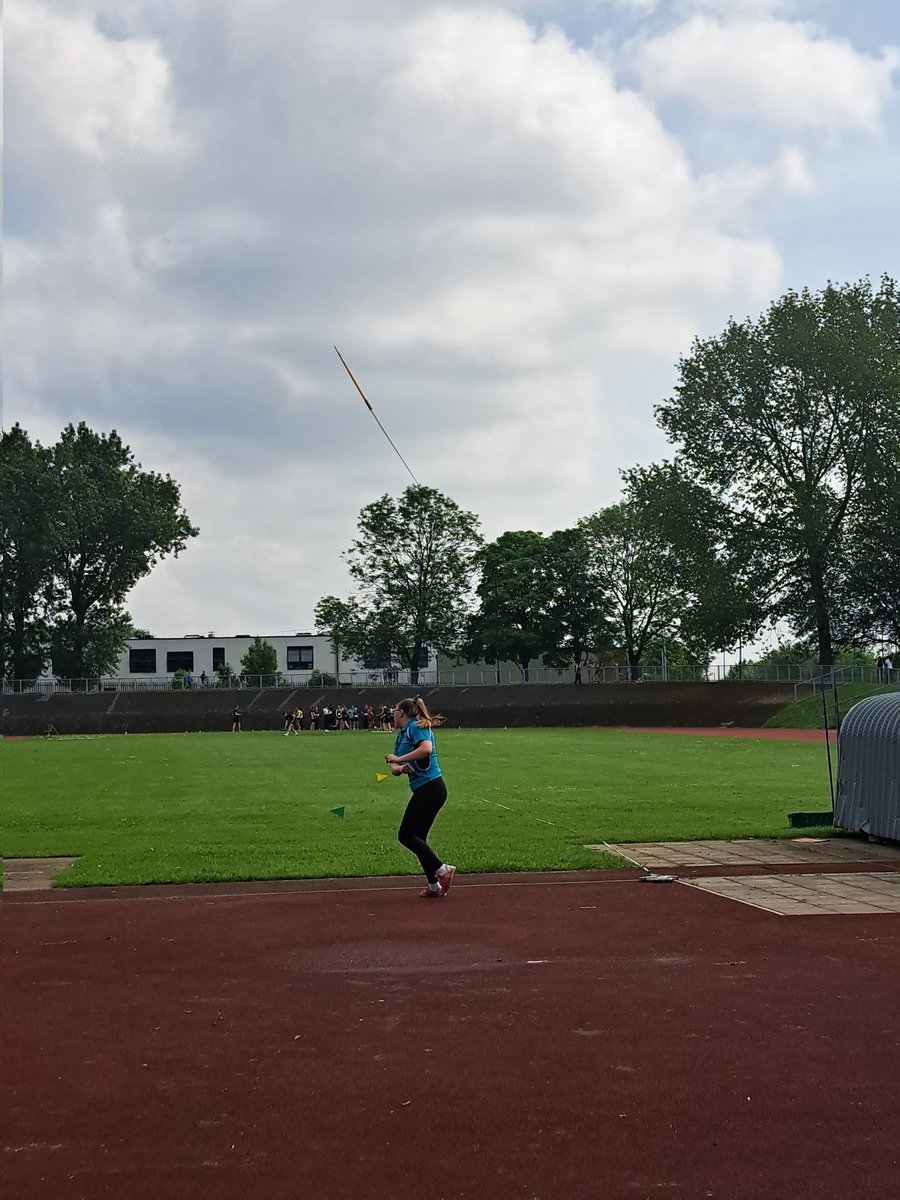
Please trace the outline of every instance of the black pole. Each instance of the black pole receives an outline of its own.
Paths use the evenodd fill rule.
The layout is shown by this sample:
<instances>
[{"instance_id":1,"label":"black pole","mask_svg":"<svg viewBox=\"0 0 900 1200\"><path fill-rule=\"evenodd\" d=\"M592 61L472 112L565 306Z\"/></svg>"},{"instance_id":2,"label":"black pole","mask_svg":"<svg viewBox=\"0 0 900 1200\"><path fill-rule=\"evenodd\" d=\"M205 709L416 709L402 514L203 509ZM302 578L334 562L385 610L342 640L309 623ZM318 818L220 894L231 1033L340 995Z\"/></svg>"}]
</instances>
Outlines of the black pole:
<instances>
[{"instance_id":1,"label":"black pole","mask_svg":"<svg viewBox=\"0 0 900 1200\"><path fill-rule=\"evenodd\" d=\"M839 695L835 669L832 665L831 672L831 677L836 735L839 743L840 738L841 720L839 704Z\"/></svg>"},{"instance_id":2,"label":"black pole","mask_svg":"<svg viewBox=\"0 0 900 1200\"><path fill-rule=\"evenodd\" d=\"M832 812L834 811L835 803L835 795L831 751L829 736L829 722L827 710L827 696L824 676L821 677L822 689L823 720L828 767L829 784Z\"/></svg>"}]
</instances>

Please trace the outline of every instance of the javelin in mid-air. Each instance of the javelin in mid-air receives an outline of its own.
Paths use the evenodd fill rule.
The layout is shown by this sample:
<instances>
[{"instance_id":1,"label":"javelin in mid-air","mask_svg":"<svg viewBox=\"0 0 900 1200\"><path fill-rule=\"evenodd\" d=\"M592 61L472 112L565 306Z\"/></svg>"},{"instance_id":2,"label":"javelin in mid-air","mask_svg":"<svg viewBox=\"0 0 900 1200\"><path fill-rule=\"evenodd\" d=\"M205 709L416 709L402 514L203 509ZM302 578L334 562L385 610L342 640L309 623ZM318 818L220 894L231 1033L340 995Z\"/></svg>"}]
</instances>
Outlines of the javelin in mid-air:
<instances>
[{"instance_id":1,"label":"javelin in mid-air","mask_svg":"<svg viewBox=\"0 0 900 1200\"><path fill-rule=\"evenodd\" d=\"M409 474L416 486L421 486L398 448L386 430L382 423L339 350L335 344L334 348L343 366L365 404L377 423L380 429Z\"/></svg>"}]
</instances>

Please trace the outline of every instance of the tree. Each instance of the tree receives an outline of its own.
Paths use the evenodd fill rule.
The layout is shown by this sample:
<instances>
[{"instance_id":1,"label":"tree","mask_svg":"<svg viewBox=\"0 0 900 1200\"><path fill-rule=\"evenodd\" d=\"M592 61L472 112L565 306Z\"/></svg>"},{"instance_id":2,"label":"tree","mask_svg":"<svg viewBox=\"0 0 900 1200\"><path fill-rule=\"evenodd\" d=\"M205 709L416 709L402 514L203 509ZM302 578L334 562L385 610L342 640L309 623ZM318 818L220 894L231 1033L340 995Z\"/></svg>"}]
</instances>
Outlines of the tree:
<instances>
[{"instance_id":1,"label":"tree","mask_svg":"<svg viewBox=\"0 0 900 1200\"><path fill-rule=\"evenodd\" d=\"M276 650L272 645L260 636L256 636L241 660L242 673L247 677L260 677L260 686L271 686L279 681L280 675L278 668Z\"/></svg>"},{"instance_id":2,"label":"tree","mask_svg":"<svg viewBox=\"0 0 900 1200\"><path fill-rule=\"evenodd\" d=\"M545 538L541 534L530 531L506 532L484 548L479 555L480 579L477 589L478 609L470 618L466 649L466 657L481 658L490 663L514 661L527 681L530 663L548 648L548 611L551 595L547 569Z\"/></svg>"},{"instance_id":3,"label":"tree","mask_svg":"<svg viewBox=\"0 0 900 1200\"><path fill-rule=\"evenodd\" d=\"M553 532L544 541L544 571L546 579L545 662L552 666L562 666L574 661L581 662L587 653L609 643L613 636L603 595L599 592L591 575L588 542L582 527Z\"/></svg>"},{"instance_id":4,"label":"tree","mask_svg":"<svg viewBox=\"0 0 900 1200\"><path fill-rule=\"evenodd\" d=\"M357 591L345 602L334 596L323 596L315 610L317 626L331 637L334 646L341 646L362 660L371 656L373 649L386 652L411 671L414 683L428 648L455 654L464 636L476 553L482 544L478 518L435 489L418 485L408 487L398 500L386 495L361 510L358 522L359 536L344 556Z\"/></svg>"},{"instance_id":5,"label":"tree","mask_svg":"<svg viewBox=\"0 0 900 1200\"><path fill-rule=\"evenodd\" d=\"M847 534L847 566L842 589L846 604L848 639L862 646L878 645L882 650L892 645L900 647L900 487L885 501L877 492L873 495L864 492L853 514Z\"/></svg>"},{"instance_id":6,"label":"tree","mask_svg":"<svg viewBox=\"0 0 900 1200\"><path fill-rule=\"evenodd\" d=\"M181 507L179 485L169 476L143 471L117 433L97 434L84 424L66 426L52 453L52 468L47 490L54 549L53 569L57 582L57 614L52 635L55 674L80 679L113 670L132 624L122 605L129 591L156 563L171 553L177 555L198 532Z\"/></svg>"},{"instance_id":7,"label":"tree","mask_svg":"<svg viewBox=\"0 0 900 1200\"><path fill-rule=\"evenodd\" d=\"M665 637L677 629L687 607L687 600L679 584L677 558L669 541L645 509L633 501L627 500L602 510L578 523L587 544L590 578L608 611L616 639L624 649L632 678L639 678L641 661L651 640Z\"/></svg>"},{"instance_id":8,"label":"tree","mask_svg":"<svg viewBox=\"0 0 900 1200\"><path fill-rule=\"evenodd\" d=\"M697 482L709 486L728 503L734 514L754 524L756 547L765 549L777 587L772 612L813 631L821 664L834 662L834 624L841 619L839 582L846 570L847 532L864 493L881 513L900 486L900 299L895 281L885 276L876 292L868 279L844 286L829 285L821 293L789 292L756 321L730 322L719 337L696 341L689 356L681 360L675 395L656 407L659 424L678 446L681 462Z\"/></svg>"},{"instance_id":9,"label":"tree","mask_svg":"<svg viewBox=\"0 0 900 1200\"><path fill-rule=\"evenodd\" d=\"M637 468L624 473L627 498L640 510L646 522L658 530L670 548L675 566L675 580L684 604L677 625L677 637L691 665L707 662L715 651L727 651L755 637L766 618L772 586L768 560L755 539L755 524L743 515L734 513L726 502L711 489L696 482L678 463L667 462L647 468ZM669 660L674 663L679 652L674 646Z\"/></svg>"},{"instance_id":10,"label":"tree","mask_svg":"<svg viewBox=\"0 0 900 1200\"><path fill-rule=\"evenodd\" d=\"M18 424L0 436L0 678L7 676L17 680L31 679L41 674L49 655L48 607L52 580L52 557L50 513L46 496L46 483L49 473L49 451L32 441Z\"/></svg>"},{"instance_id":11,"label":"tree","mask_svg":"<svg viewBox=\"0 0 900 1200\"><path fill-rule=\"evenodd\" d=\"M222 688L230 688L236 683L236 677L233 668L226 661L220 664L214 669L218 679L218 686Z\"/></svg>"}]
</instances>

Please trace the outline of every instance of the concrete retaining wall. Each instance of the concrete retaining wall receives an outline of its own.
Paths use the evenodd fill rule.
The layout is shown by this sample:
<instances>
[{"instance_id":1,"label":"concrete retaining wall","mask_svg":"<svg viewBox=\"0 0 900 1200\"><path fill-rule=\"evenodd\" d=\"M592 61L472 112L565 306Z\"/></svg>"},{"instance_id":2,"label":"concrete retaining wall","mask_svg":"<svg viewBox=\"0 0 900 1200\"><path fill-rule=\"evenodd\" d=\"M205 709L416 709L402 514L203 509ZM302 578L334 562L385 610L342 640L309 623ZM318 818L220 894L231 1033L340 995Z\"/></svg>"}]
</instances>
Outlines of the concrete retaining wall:
<instances>
[{"instance_id":1,"label":"concrete retaining wall","mask_svg":"<svg viewBox=\"0 0 900 1200\"><path fill-rule=\"evenodd\" d=\"M794 697L791 685L734 682L689 684L525 685L514 686L422 689L430 710L445 714L449 727L720 726L758 727ZM135 733L221 731L230 729L232 708L237 704L246 714L243 722L245 730L279 729L284 709L299 705L307 715L312 704L371 704L376 709L400 698L403 693L379 689L347 688L247 691L193 690L189 691L0 696L0 735L41 735L52 724L60 734Z\"/></svg>"}]
</instances>

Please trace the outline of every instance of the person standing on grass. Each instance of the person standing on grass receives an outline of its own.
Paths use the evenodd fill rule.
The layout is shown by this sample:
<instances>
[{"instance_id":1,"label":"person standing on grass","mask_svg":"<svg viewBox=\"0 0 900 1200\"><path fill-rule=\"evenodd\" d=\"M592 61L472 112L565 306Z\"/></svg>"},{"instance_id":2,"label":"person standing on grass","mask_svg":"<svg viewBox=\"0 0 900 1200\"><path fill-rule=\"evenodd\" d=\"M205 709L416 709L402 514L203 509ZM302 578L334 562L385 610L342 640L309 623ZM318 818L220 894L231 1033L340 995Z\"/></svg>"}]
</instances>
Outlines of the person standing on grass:
<instances>
[{"instance_id":1,"label":"person standing on grass","mask_svg":"<svg viewBox=\"0 0 900 1200\"><path fill-rule=\"evenodd\" d=\"M241 720L244 713L236 706L235 706L232 713L232 732L242 732Z\"/></svg>"},{"instance_id":2,"label":"person standing on grass","mask_svg":"<svg viewBox=\"0 0 900 1200\"><path fill-rule=\"evenodd\" d=\"M385 756L385 762L390 766L392 775L407 775L412 793L398 831L398 842L418 857L428 884L420 894L423 898L444 898L450 890L456 868L442 861L427 843L427 836L447 797L447 790L438 761L434 732L435 727L444 723L444 717L431 714L421 697L401 700L395 709L395 720L398 730L393 753Z\"/></svg>"},{"instance_id":3,"label":"person standing on grass","mask_svg":"<svg viewBox=\"0 0 900 1200\"><path fill-rule=\"evenodd\" d=\"M285 737L288 737L293 726L294 719L292 711L288 710L284 712L283 725L283 732Z\"/></svg>"}]
</instances>

